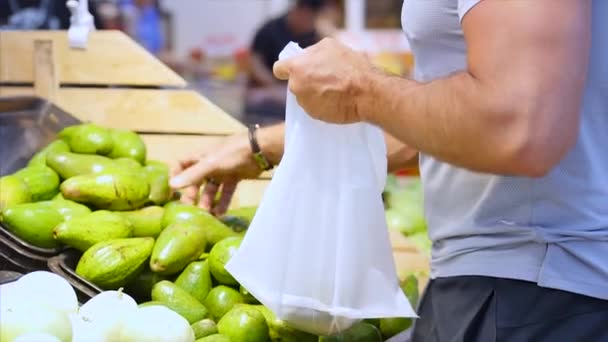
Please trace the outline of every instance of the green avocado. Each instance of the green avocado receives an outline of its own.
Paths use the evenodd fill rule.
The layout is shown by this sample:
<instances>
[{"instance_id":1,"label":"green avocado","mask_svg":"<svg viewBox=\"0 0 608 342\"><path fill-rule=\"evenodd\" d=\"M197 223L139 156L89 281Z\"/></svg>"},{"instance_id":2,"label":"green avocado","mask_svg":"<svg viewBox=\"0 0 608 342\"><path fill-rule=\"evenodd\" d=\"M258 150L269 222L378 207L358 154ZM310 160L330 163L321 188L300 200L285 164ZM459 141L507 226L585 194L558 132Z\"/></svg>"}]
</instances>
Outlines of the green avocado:
<instances>
[{"instance_id":1,"label":"green avocado","mask_svg":"<svg viewBox=\"0 0 608 342\"><path fill-rule=\"evenodd\" d=\"M113 148L113 140L109 129L93 124L82 124L80 125L67 127L57 135L69 145L71 151L77 153L106 155L112 152Z\"/></svg>"},{"instance_id":2,"label":"green avocado","mask_svg":"<svg viewBox=\"0 0 608 342\"><path fill-rule=\"evenodd\" d=\"M119 212L130 224L133 230L133 237L152 237L156 238L160 233L162 229L161 226L161 222L164 211L164 207L154 206L150 206L138 210L132 211Z\"/></svg>"},{"instance_id":3,"label":"green avocado","mask_svg":"<svg viewBox=\"0 0 608 342\"><path fill-rule=\"evenodd\" d=\"M119 211L124 211L137 209L142 206L147 200L149 193L149 186L146 180L137 174L115 172L117 173L106 173L83 175L70 178L62 183L60 187L61 191L66 199L90 205L98 209L103 209Z\"/></svg>"},{"instance_id":4,"label":"green avocado","mask_svg":"<svg viewBox=\"0 0 608 342\"><path fill-rule=\"evenodd\" d=\"M155 166L146 166L143 168L143 172L148 181L150 185L150 194L149 198L150 202L156 205L163 205L171 199L172 195L172 191L169 185L169 174L163 170Z\"/></svg>"},{"instance_id":5,"label":"green avocado","mask_svg":"<svg viewBox=\"0 0 608 342\"><path fill-rule=\"evenodd\" d=\"M206 318L208 314L207 308L201 303L185 291L169 281L161 281L154 285L151 296L153 301L163 302L167 307L176 312L186 319L191 324Z\"/></svg>"},{"instance_id":6,"label":"green avocado","mask_svg":"<svg viewBox=\"0 0 608 342\"><path fill-rule=\"evenodd\" d=\"M291 327L284 321L280 319L268 308L262 305L245 305L248 307L257 309L265 318L269 328L269 336L271 341L290 342L317 342L318 336L297 330Z\"/></svg>"},{"instance_id":7,"label":"green avocado","mask_svg":"<svg viewBox=\"0 0 608 342\"><path fill-rule=\"evenodd\" d=\"M22 169L14 174L16 176L22 179L28 187L30 191L32 202L49 200L59 193L59 189L60 179L56 172L52 169L45 165L39 166L32 166Z\"/></svg>"},{"instance_id":8,"label":"green avocado","mask_svg":"<svg viewBox=\"0 0 608 342\"><path fill-rule=\"evenodd\" d=\"M46 166L47 155L50 154L65 152L70 152L70 148L66 142L62 140L55 140L34 155L29 161L28 166Z\"/></svg>"},{"instance_id":9,"label":"green avocado","mask_svg":"<svg viewBox=\"0 0 608 342\"><path fill-rule=\"evenodd\" d=\"M2 220L10 231L25 241L35 246L43 248L55 248L59 247L59 243L53 238L53 229L63 221L63 216L52 206L45 202L37 202L35 203L25 203L9 207L3 210L2 215Z\"/></svg>"},{"instance_id":10,"label":"green avocado","mask_svg":"<svg viewBox=\"0 0 608 342\"><path fill-rule=\"evenodd\" d=\"M235 306L234 308L224 315L217 325L219 333L230 338L230 340L242 342L264 342L269 340L269 329L265 318L257 309L245 306Z\"/></svg>"},{"instance_id":11,"label":"green avocado","mask_svg":"<svg viewBox=\"0 0 608 342\"><path fill-rule=\"evenodd\" d=\"M225 239L214 245L209 254L208 259L211 273L218 283L231 286L235 286L239 285L235 278L225 269L225 266L236 252L242 242L242 238L238 237L234 237Z\"/></svg>"},{"instance_id":12,"label":"green avocado","mask_svg":"<svg viewBox=\"0 0 608 342\"><path fill-rule=\"evenodd\" d=\"M142 167L136 160L129 158L116 158L118 159L114 159L114 162L117 167L126 169L127 170L133 172L142 172Z\"/></svg>"},{"instance_id":13,"label":"green avocado","mask_svg":"<svg viewBox=\"0 0 608 342\"><path fill-rule=\"evenodd\" d=\"M208 310L213 319L218 320L220 319L235 306L239 304L243 304L245 301L240 292L230 287L223 285L219 285L212 289L203 303Z\"/></svg>"},{"instance_id":14,"label":"green avocado","mask_svg":"<svg viewBox=\"0 0 608 342\"><path fill-rule=\"evenodd\" d=\"M71 219L58 225L53 231L54 238L64 244L74 248L83 252L100 242L116 239L127 238L132 235L132 228L122 216L112 212L102 210L91 213L87 215Z\"/></svg>"},{"instance_id":15,"label":"green avocado","mask_svg":"<svg viewBox=\"0 0 608 342\"><path fill-rule=\"evenodd\" d=\"M104 289L117 289L124 286L141 272L142 272L147 261L150 256L154 243L154 238L127 238L101 242L96 244L87 250L82 256L77 264L76 271L78 275Z\"/></svg>"},{"instance_id":16,"label":"green avocado","mask_svg":"<svg viewBox=\"0 0 608 342\"><path fill-rule=\"evenodd\" d=\"M207 241L211 246L222 240L229 237L237 237L243 235L234 231L225 225L210 213L204 210L192 205L174 202L171 202L165 206L165 211L162 222L163 227L176 222L185 222L204 227L206 233Z\"/></svg>"},{"instance_id":17,"label":"green avocado","mask_svg":"<svg viewBox=\"0 0 608 342\"><path fill-rule=\"evenodd\" d=\"M218 332L216 323L210 319L203 319L192 324L191 326L195 334L195 338L198 339L211 335L217 334Z\"/></svg>"},{"instance_id":18,"label":"green avocado","mask_svg":"<svg viewBox=\"0 0 608 342\"><path fill-rule=\"evenodd\" d=\"M204 302L212 287L212 281L208 261L194 261L189 264L180 274L175 281L175 284L190 294L202 303Z\"/></svg>"},{"instance_id":19,"label":"green avocado","mask_svg":"<svg viewBox=\"0 0 608 342\"><path fill-rule=\"evenodd\" d=\"M136 161L142 165L146 162L146 148L145 144L139 135L132 131L120 129L111 129L110 132L113 143L113 148L109 155L112 158L130 158Z\"/></svg>"},{"instance_id":20,"label":"green avocado","mask_svg":"<svg viewBox=\"0 0 608 342\"><path fill-rule=\"evenodd\" d=\"M202 227L185 223L174 223L163 230L158 237L154 247L150 261L150 267L152 271L159 273L168 275L177 273L181 271L191 262L197 259L205 248L206 244L205 232Z\"/></svg>"},{"instance_id":21,"label":"green avocado","mask_svg":"<svg viewBox=\"0 0 608 342\"><path fill-rule=\"evenodd\" d=\"M29 202L31 201L31 196L30 191L25 182L19 177L12 175L0 177L0 210L16 205Z\"/></svg>"},{"instance_id":22,"label":"green avocado","mask_svg":"<svg viewBox=\"0 0 608 342\"><path fill-rule=\"evenodd\" d=\"M323 336L319 338L319 342L382 342L383 340L382 336L379 330L374 325L367 323L362 322L355 325L349 329L342 333L337 335L331 336Z\"/></svg>"},{"instance_id":23,"label":"green avocado","mask_svg":"<svg viewBox=\"0 0 608 342\"><path fill-rule=\"evenodd\" d=\"M116 170L117 166L112 159L103 156L93 155L79 154L67 152L59 152L57 153L52 153L47 155L46 163L51 168L63 179L68 179L76 176L94 173L98 173Z\"/></svg>"},{"instance_id":24,"label":"green avocado","mask_svg":"<svg viewBox=\"0 0 608 342\"><path fill-rule=\"evenodd\" d=\"M159 282L163 280L168 280L168 277L159 274L151 271L146 263L144 270L140 273L126 285L125 292L132 296L137 302L146 301L151 301L151 292L154 285Z\"/></svg>"},{"instance_id":25,"label":"green avocado","mask_svg":"<svg viewBox=\"0 0 608 342\"><path fill-rule=\"evenodd\" d=\"M198 339L194 342L232 342L232 340L228 337L224 335L220 334L211 334L213 335L206 336Z\"/></svg>"},{"instance_id":26,"label":"green avocado","mask_svg":"<svg viewBox=\"0 0 608 342\"><path fill-rule=\"evenodd\" d=\"M78 217L84 216L91 213L91 210L86 206L69 200L61 199L53 199L53 200L45 202L52 206L64 217L64 221L67 221L73 218Z\"/></svg>"}]
</instances>

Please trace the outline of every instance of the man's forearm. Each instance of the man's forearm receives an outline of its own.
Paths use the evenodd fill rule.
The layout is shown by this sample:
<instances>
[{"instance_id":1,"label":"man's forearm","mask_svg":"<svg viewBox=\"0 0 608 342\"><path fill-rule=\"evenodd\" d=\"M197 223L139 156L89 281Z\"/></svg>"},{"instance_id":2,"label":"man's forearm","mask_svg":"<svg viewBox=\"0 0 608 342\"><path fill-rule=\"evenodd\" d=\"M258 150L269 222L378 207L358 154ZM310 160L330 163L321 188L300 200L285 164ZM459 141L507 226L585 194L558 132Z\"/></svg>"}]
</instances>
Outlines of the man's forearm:
<instances>
[{"instance_id":1,"label":"man's forearm","mask_svg":"<svg viewBox=\"0 0 608 342\"><path fill-rule=\"evenodd\" d=\"M274 165L278 164L282 158L284 151L285 127L284 123L271 126L265 127L258 131L258 140L261 149L268 160ZM417 151L409 147L389 134L385 134L385 139L387 150L388 168L389 172L395 171L406 168L415 167L418 161L418 155Z\"/></svg>"}]
</instances>

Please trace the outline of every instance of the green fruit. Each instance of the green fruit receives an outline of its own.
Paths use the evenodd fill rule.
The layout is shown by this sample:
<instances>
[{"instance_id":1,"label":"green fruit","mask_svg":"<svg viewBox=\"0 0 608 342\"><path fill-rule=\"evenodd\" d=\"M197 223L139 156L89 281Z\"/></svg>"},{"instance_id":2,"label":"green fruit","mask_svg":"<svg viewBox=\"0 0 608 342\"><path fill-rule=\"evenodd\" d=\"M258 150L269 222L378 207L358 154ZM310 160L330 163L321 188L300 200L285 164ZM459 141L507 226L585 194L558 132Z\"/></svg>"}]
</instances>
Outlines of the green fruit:
<instances>
[{"instance_id":1,"label":"green fruit","mask_svg":"<svg viewBox=\"0 0 608 342\"><path fill-rule=\"evenodd\" d=\"M63 216L53 207L46 202L38 202L36 203L26 203L13 206L6 208L2 213L2 220L10 231L25 241L35 246L43 248L55 248L59 247L59 243L53 239L53 229L63 221Z\"/></svg>"},{"instance_id":2,"label":"green fruit","mask_svg":"<svg viewBox=\"0 0 608 342\"><path fill-rule=\"evenodd\" d=\"M242 207L238 208L230 209L227 211L226 215L240 218L246 221L248 225L251 223L257 211L258 207L256 206L250 206L248 207Z\"/></svg>"},{"instance_id":3,"label":"green fruit","mask_svg":"<svg viewBox=\"0 0 608 342\"><path fill-rule=\"evenodd\" d=\"M210 319L203 319L203 320L193 323L191 326L194 332L196 340L210 335L218 334L218 332L216 323Z\"/></svg>"},{"instance_id":4,"label":"green fruit","mask_svg":"<svg viewBox=\"0 0 608 342\"><path fill-rule=\"evenodd\" d=\"M161 231L161 222L164 211L164 208L156 206L149 206L136 211L120 212L120 213L129 223L133 230L133 237L157 237Z\"/></svg>"},{"instance_id":5,"label":"green fruit","mask_svg":"<svg viewBox=\"0 0 608 342\"><path fill-rule=\"evenodd\" d=\"M91 213L90 209L84 205L72 201L61 199L55 199L51 201L44 202L53 207L62 215L65 222L73 218L79 217L87 215Z\"/></svg>"},{"instance_id":6,"label":"green fruit","mask_svg":"<svg viewBox=\"0 0 608 342\"><path fill-rule=\"evenodd\" d=\"M196 340L195 342L231 342L232 340L226 336L219 334L214 334Z\"/></svg>"},{"instance_id":7,"label":"green fruit","mask_svg":"<svg viewBox=\"0 0 608 342\"><path fill-rule=\"evenodd\" d=\"M293 342L317 342L318 337L314 335L297 330L291 327L284 321L278 318L271 310L264 306L260 305L249 305L249 307L257 309L265 318L269 328L270 341Z\"/></svg>"},{"instance_id":8,"label":"green fruit","mask_svg":"<svg viewBox=\"0 0 608 342\"><path fill-rule=\"evenodd\" d=\"M13 175L8 176L0 177L0 210L16 205L29 202L31 199L31 195L29 190L26 184L23 180L18 177Z\"/></svg>"},{"instance_id":9,"label":"green fruit","mask_svg":"<svg viewBox=\"0 0 608 342\"><path fill-rule=\"evenodd\" d=\"M78 217L62 223L57 226L53 231L54 238L60 242L83 252L99 242L118 239L127 238L132 235L132 230L129 224L118 214L103 210L94 212L85 216Z\"/></svg>"},{"instance_id":10,"label":"green fruit","mask_svg":"<svg viewBox=\"0 0 608 342\"><path fill-rule=\"evenodd\" d=\"M46 166L47 155L50 154L64 152L70 152L70 149L66 142L62 140L55 140L49 144L33 156L29 161L28 166Z\"/></svg>"},{"instance_id":11,"label":"green fruit","mask_svg":"<svg viewBox=\"0 0 608 342\"><path fill-rule=\"evenodd\" d=\"M165 206L165 213L163 217L163 227L176 222L188 222L205 228L208 243L212 245L228 237L240 236L235 232L221 222L211 214L193 205L171 202Z\"/></svg>"},{"instance_id":12,"label":"green fruit","mask_svg":"<svg viewBox=\"0 0 608 342\"><path fill-rule=\"evenodd\" d=\"M175 284L190 294L202 303L204 302L212 287L212 281L209 269L208 261L196 261L190 263L175 280Z\"/></svg>"},{"instance_id":13,"label":"green fruit","mask_svg":"<svg viewBox=\"0 0 608 342\"><path fill-rule=\"evenodd\" d=\"M217 243L210 251L208 259L211 273L216 280L221 284L232 286L238 285L238 283L230 273L226 271L225 266L236 252L242 241L242 238L238 237L234 237L225 239Z\"/></svg>"},{"instance_id":14,"label":"green fruit","mask_svg":"<svg viewBox=\"0 0 608 342\"><path fill-rule=\"evenodd\" d=\"M147 301L151 300L151 292L154 285L159 282L164 280L168 280L167 277L151 271L147 265L144 270L140 273L125 286L125 292L132 296L137 302L143 301Z\"/></svg>"},{"instance_id":15,"label":"green fruit","mask_svg":"<svg viewBox=\"0 0 608 342\"><path fill-rule=\"evenodd\" d=\"M121 168L124 168L130 171L139 172L143 171L142 170L142 166L135 160L130 158L119 158L114 160L115 165L116 165Z\"/></svg>"},{"instance_id":16,"label":"green fruit","mask_svg":"<svg viewBox=\"0 0 608 342\"><path fill-rule=\"evenodd\" d=\"M219 285L211 290L203 303L209 311L212 317L216 320L220 319L237 304L244 304L244 297L236 290L232 288L223 285Z\"/></svg>"},{"instance_id":17,"label":"green fruit","mask_svg":"<svg viewBox=\"0 0 608 342\"><path fill-rule=\"evenodd\" d=\"M319 338L319 342L382 342L383 340L382 336L379 331L374 325L367 323L362 322L355 325L346 331L341 334L333 336L324 336Z\"/></svg>"},{"instance_id":18,"label":"green fruit","mask_svg":"<svg viewBox=\"0 0 608 342\"><path fill-rule=\"evenodd\" d=\"M245 300L246 303L251 304L258 304L260 303L246 288L241 285L240 284L239 291L243 296Z\"/></svg>"},{"instance_id":19,"label":"green fruit","mask_svg":"<svg viewBox=\"0 0 608 342\"><path fill-rule=\"evenodd\" d=\"M180 223L174 223L163 230L158 237L154 247L150 261L150 267L152 271L163 274L174 274L181 271L191 262L197 259L206 246L205 230L202 227L190 224Z\"/></svg>"},{"instance_id":20,"label":"green fruit","mask_svg":"<svg viewBox=\"0 0 608 342\"><path fill-rule=\"evenodd\" d=\"M269 329L266 321L264 317L257 309L243 306L239 306L234 308L224 315L217 325L219 333L226 336L232 341L247 342L264 342L269 340Z\"/></svg>"},{"instance_id":21,"label":"green fruit","mask_svg":"<svg viewBox=\"0 0 608 342\"><path fill-rule=\"evenodd\" d=\"M398 334L411 327L413 323L412 318L382 318L380 321L380 330L384 338L388 339ZM410 302L413 307L417 307L419 296L418 281L415 275L408 275L405 279L400 282L400 287Z\"/></svg>"},{"instance_id":22,"label":"green fruit","mask_svg":"<svg viewBox=\"0 0 608 342\"><path fill-rule=\"evenodd\" d=\"M143 172L150 185L150 192L149 199L151 203L158 205L162 205L166 203L170 200L172 195L172 191L169 185L169 173L162 170L154 166L147 166L143 168Z\"/></svg>"},{"instance_id":23,"label":"green fruit","mask_svg":"<svg viewBox=\"0 0 608 342\"><path fill-rule=\"evenodd\" d=\"M165 163L161 161L153 160L148 160L145 166L149 168L157 170L167 174L171 171L170 170L169 166Z\"/></svg>"},{"instance_id":24,"label":"green fruit","mask_svg":"<svg viewBox=\"0 0 608 342\"><path fill-rule=\"evenodd\" d=\"M149 306L167 306L163 303L158 301L146 301L148 302L144 302L138 305L139 308L141 308Z\"/></svg>"},{"instance_id":25,"label":"green fruit","mask_svg":"<svg viewBox=\"0 0 608 342\"><path fill-rule=\"evenodd\" d=\"M130 158L143 165L146 160L146 147L141 137L134 132L128 130L116 129L111 129L110 132L113 143L113 148L109 156L113 158Z\"/></svg>"},{"instance_id":26,"label":"green fruit","mask_svg":"<svg viewBox=\"0 0 608 342\"><path fill-rule=\"evenodd\" d=\"M80 125L68 127L61 131L58 135L61 138L68 144L71 150L76 153L108 155L113 149L113 141L110 132L107 128L101 127L94 124L83 124Z\"/></svg>"},{"instance_id":27,"label":"green fruit","mask_svg":"<svg viewBox=\"0 0 608 342\"><path fill-rule=\"evenodd\" d=\"M30 191L31 199L33 201L51 200L59 191L59 185L60 181L59 177L55 171L45 165L43 166L34 166L25 168L15 173L14 175L22 179L28 187Z\"/></svg>"},{"instance_id":28,"label":"green fruit","mask_svg":"<svg viewBox=\"0 0 608 342\"><path fill-rule=\"evenodd\" d=\"M227 215L220 217L220 221L225 225L232 229L234 231L238 233L243 232L247 230L249 226L248 222L242 218L234 216Z\"/></svg>"},{"instance_id":29,"label":"green fruit","mask_svg":"<svg viewBox=\"0 0 608 342\"><path fill-rule=\"evenodd\" d=\"M60 188L65 198L74 201L91 205L98 209L117 210L133 210L142 206L147 200L149 193L149 186L145 179L136 174L128 173L103 173L99 174L92 174L73 177L63 182Z\"/></svg>"},{"instance_id":30,"label":"green fruit","mask_svg":"<svg viewBox=\"0 0 608 342\"><path fill-rule=\"evenodd\" d=\"M154 243L154 238L126 238L101 242L93 246L84 253L78 263L76 269L77 274L104 289L117 289L124 286L138 274L143 268L151 253Z\"/></svg>"},{"instance_id":31,"label":"green fruit","mask_svg":"<svg viewBox=\"0 0 608 342\"><path fill-rule=\"evenodd\" d=\"M367 323L374 325L378 328L380 328L380 320L379 318L375 318L373 319L366 319L362 322Z\"/></svg>"},{"instance_id":32,"label":"green fruit","mask_svg":"<svg viewBox=\"0 0 608 342\"><path fill-rule=\"evenodd\" d=\"M88 155L65 152L60 152L58 153L51 153L47 155L46 163L51 168L63 179L67 179L73 177L86 174L106 172L118 169L116 165L110 158L96 155Z\"/></svg>"},{"instance_id":33,"label":"green fruit","mask_svg":"<svg viewBox=\"0 0 608 342\"><path fill-rule=\"evenodd\" d=\"M188 293L171 282L164 280L154 285L151 296L153 301L158 301L164 303L169 308L182 316L191 324L207 317L208 311L205 306Z\"/></svg>"},{"instance_id":34,"label":"green fruit","mask_svg":"<svg viewBox=\"0 0 608 342\"><path fill-rule=\"evenodd\" d=\"M64 198L62 193L60 192L56 194L52 199L53 201L57 201L64 200L66 199Z\"/></svg>"}]
</instances>

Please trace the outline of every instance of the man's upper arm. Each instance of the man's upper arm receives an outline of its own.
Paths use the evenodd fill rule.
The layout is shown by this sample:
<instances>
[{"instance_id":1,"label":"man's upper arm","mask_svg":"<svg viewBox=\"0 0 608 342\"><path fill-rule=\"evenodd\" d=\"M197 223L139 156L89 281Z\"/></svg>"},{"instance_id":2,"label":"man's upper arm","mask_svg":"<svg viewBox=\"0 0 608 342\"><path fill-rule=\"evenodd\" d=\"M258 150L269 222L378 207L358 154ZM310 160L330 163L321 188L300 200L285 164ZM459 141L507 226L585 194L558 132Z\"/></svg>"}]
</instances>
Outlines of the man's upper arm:
<instances>
[{"instance_id":1,"label":"man's upper arm","mask_svg":"<svg viewBox=\"0 0 608 342\"><path fill-rule=\"evenodd\" d=\"M522 139L531 139L533 145L546 150L544 142L552 140L556 145L546 157L552 161L563 156L575 142L578 131L580 106L586 77L590 40L591 0L520 0L516 1L496 0L459 0L459 12L462 16L462 25L467 45L468 71L485 92L480 94L478 100L491 106L507 109L509 120L513 119L512 113L518 113L514 118Z\"/></svg>"}]
</instances>

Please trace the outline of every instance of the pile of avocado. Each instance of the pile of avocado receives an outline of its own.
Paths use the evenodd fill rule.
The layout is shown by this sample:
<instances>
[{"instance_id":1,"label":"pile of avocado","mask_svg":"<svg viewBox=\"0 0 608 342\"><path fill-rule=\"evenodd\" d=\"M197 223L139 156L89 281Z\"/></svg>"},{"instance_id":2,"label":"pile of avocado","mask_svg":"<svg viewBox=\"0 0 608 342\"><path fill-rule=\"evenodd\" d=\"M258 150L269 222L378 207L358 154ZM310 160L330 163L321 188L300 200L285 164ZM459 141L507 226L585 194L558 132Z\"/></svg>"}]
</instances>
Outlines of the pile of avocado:
<instances>
[{"instance_id":1,"label":"pile of avocado","mask_svg":"<svg viewBox=\"0 0 608 342\"><path fill-rule=\"evenodd\" d=\"M255 207L233 209L220 219L197 207L175 201L169 185L169 169L166 164L146 159L146 147L140 136L131 131L106 128L91 123L64 128L55 140L38 152L24 169L0 178L0 218L4 227L29 244L43 248L72 248L82 252L75 271L78 275L105 290L115 290L122 288L142 305L161 304L180 314L191 323L198 341L256 342L261 341L382 341L411 326L411 320L398 318L369 320L360 323L338 336L320 337L298 331L288 326L260 303L223 268L238 248L255 213ZM417 282L415 277L408 277L404 282L404 291L413 302L417 301Z\"/></svg>"}]
</instances>

